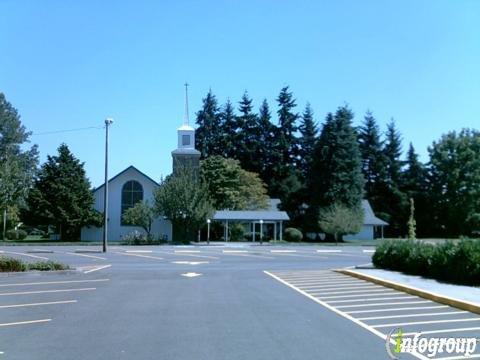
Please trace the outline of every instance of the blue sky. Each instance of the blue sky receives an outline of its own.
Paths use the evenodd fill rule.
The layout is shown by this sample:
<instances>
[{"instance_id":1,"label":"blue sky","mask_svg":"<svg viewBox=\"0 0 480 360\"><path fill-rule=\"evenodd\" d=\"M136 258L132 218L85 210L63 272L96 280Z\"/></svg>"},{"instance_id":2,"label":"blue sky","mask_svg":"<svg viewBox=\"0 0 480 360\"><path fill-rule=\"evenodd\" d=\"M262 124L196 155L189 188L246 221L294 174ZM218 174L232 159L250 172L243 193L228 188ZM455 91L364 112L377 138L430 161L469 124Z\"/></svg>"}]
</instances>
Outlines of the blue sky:
<instances>
[{"instance_id":1,"label":"blue sky","mask_svg":"<svg viewBox=\"0 0 480 360\"><path fill-rule=\"evenodd\" d=\"M480 0L429 0L241 1L72 1L0 0L0 89L19 111L27 128L35 133L102 125L106 116L114 116L115 122L111 129L110 174L115 174L132 164L157 180L171 172L171 152L176 146L176 128L183 122L183 82L189 81L191 118L200 107L202 98L210 87L222 104L228 98L236 102L247 89L257 105L266 97L274 111L274 100L282 86L289 85L297 100L299 113L307 101L311 102L317 121L322 122L326 113L345 103L349 104L356 114L355 122L359 124L367 108L372 110L383 129L391 117L395 119L404 139L404 149L411 140L425 161L428 146L445 132L466 127L480 128ZM75 132L32 136L32 142L39 144L42 162L64 141L86 165L87 173L94 186L102 183L104 130L93 129Z\"/></svg>"}]
</instances>

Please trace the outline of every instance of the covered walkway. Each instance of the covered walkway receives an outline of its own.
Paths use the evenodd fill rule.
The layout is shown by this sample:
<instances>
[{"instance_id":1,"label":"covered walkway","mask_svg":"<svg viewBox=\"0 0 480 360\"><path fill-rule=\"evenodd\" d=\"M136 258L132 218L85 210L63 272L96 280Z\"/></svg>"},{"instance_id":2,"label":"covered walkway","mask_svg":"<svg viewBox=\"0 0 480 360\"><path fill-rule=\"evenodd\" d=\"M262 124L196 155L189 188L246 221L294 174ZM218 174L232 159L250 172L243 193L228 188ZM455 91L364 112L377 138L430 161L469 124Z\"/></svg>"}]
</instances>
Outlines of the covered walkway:
<instances>
[{"instance_id":1,"label":"covered walkway","mask_svg":"<svg viewBox=\"0 0 480 360\"><path fill-rule=\"evenodd\" d=\"M277 241L277 234L282 241L283 227L283 222L291 219L285 211L271 210L247 211L238 211L222 210L215 213L212 220L222 222L224 226L224 237L225 241L229 241L228 229L229 227L229 222L237 222L250 223L250 227L252 235L252 242L256 241L255 235L257 226L259 223L261 238L263 238L265 224L273 224L274 228L273 235L274 233L274 241Z\"/></svg>"}]
</instances>

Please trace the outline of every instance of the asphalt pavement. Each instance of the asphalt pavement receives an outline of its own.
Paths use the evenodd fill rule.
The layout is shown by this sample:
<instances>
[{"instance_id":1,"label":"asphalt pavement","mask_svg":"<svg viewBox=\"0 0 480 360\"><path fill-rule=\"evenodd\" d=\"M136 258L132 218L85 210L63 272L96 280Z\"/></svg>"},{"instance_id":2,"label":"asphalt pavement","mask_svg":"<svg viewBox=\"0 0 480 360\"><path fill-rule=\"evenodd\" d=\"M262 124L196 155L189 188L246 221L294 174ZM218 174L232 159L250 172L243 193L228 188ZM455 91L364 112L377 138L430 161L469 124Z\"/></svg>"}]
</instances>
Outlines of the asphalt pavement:
<instances>
[{"instance_id":1,"label":"asphalt pavement","mask_svg":"<svg viewBox=\"0 0 480 360\"><path fill-rule=\"evenodd\" d=\"M370 263L373 249L356 246L338 248L323 246L154 246L150 247L110 246L106 255L94 247L54 246L0 247L0 253L30 261L49 259L66 263L77 269L72 271L40 273L0 274L0 359L50 360L101 359L196 359L203 360L222 359L388 359L383 337L388 327L376 333L367 327L386 323L370 313L346 316L336 307L369 303L354 292L341 299L315 300L321 292L310 293L302 285L326 286L326 296L343 296L334 293L362 281L330 271L334 269ZM348 311L374 310L375 306L366 308L353 308ZM382 289L377 287L378 297L384 298ZM410 355L402 354L401 358L410 359ZM351 303L342 300L360 300Z\"/></svg>"}]
</instances>

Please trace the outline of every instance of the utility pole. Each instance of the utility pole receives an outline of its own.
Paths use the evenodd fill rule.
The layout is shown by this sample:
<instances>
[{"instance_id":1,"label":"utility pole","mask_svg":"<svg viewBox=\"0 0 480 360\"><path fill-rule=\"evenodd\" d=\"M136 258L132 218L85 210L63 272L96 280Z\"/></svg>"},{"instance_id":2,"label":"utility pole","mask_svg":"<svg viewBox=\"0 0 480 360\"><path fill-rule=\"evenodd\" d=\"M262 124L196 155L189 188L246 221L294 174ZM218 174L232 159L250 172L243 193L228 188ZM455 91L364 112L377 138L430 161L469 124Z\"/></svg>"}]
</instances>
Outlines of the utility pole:
<instances>
[{"instance_id":1,"label":"utility pole","mask_svg":"<svg viewBox=\"0 0 480 360\"><path fill-rule=\"evenodd\" d=\"M108 147L109 131L109 127L113 122L113 118L105 118L105 131L106 129L105 136L106 134L105 141L105 171L104 194L104 217L103 238L103 253L107 252L108 217Z\"/></svg>"}]
</instances>

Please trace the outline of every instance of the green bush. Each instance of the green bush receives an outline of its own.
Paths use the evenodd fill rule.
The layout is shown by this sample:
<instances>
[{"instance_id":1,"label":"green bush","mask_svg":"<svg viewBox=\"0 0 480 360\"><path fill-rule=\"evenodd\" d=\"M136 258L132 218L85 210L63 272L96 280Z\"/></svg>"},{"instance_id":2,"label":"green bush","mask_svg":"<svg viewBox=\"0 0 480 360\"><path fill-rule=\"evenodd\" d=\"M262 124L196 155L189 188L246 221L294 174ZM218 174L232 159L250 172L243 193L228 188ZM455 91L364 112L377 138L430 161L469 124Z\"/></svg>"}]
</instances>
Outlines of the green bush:
<instances>
[{"instance_id":1,"label":"green bush","mask_svg":"<svg viewBox=\"0 0 480 360\"><path fill-rule=\"evenodd\" d=\"M0 272L18 272L25 271L26 269L26 264L22 261L21 260L10 257L4 256L0 256Z\"/></svg>"},{"instance_id":2,"label":"green bush","mask_svg":"<svg viewBox=\"0 0 480 360\"><path fill-rule=\"evenodd\" d=\"M301 231L295 228L289 227L291 228L286 228L284 234L284 238L286 241L293 242L298 242L302 241L303 237L303 235Z\"/></svg>"},{"instance_id":3,"label":"green bush","mask_svg":"<svg viewBox=\"0 0 480 360\"><path fill-rule=\"evenodd\" d=\"M16 230L12 229L6 232L6 235L7 239L12 240L24 240L27 236L28 235L27 232L21 229Z\"/></svg>"},{"instance_id":4,"label":"green bush","mask_svg":"<svg viewBox=\"0 0 480 360\"><path fill-rule=\"evenodd\" d=\"M28 263L26 266L28 270L46 271L61 270L65 270L69 269L69 266L58 262L50 261L38 261L40 262Z\"/></svg>"},{"instance_id":5,"label":"green bush","mask_svg":"<svg viewBox=\"0 0 480 360\"><path fill-rule=\"evenodd\" d=\"M21 272L31 270L47 271L58 270L65 270L69 269L68 265L52 261L42 261L30 263L11 257L4 256L0 256L0 272Z\"/></svg>"},{"instance_id":6,"label":"green bush","mask_svg":"<svg viewBox=\"0 0 480 360\"><path fill-rule=\"evenodd\" d=\"M165 244L168 242L166 236L160 236L156 238L152 236L147 236L144 234L137 231L134 231L124 236L121 242L122 245L160 245Z\"/></svg>"},{"instance_id":7,"label":"green bush","mask_svg":"<svg viewBox=\"0 0 480 360\"><path fill-rule=\"evenodd\" d=\"M456 243L449 241L435 245L412 240L391 240L383 242L378 246L373 257L373 263L376 267L390 270L399 271L414 275L418 275L452 283L470 285L480 285L480 241L467 239Z\"/></svg>"},{"instance_id":8,"label":"green bush","mask_svg":"<svg viewBox=\"0 0 480 360\"><path fill-rule=\"evenodd\" d=\"M230 236L229 240L232 241L243 241L245 233L245 229L243 225L238 223L236 223L232 225L230 229Z\"/></svg>"}]
</instances>

